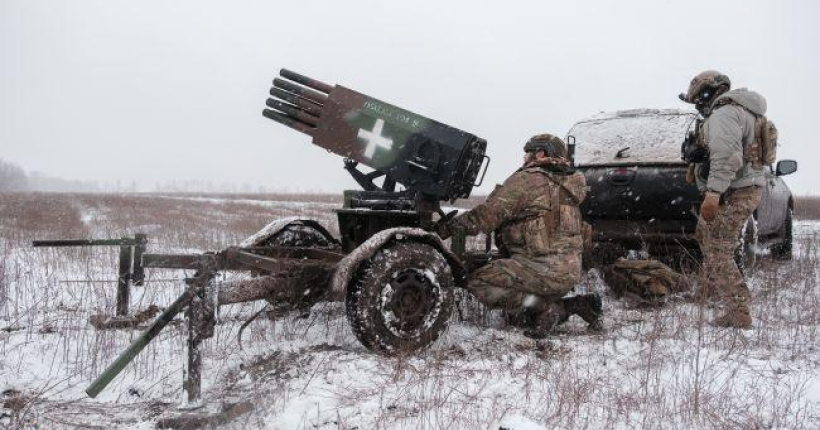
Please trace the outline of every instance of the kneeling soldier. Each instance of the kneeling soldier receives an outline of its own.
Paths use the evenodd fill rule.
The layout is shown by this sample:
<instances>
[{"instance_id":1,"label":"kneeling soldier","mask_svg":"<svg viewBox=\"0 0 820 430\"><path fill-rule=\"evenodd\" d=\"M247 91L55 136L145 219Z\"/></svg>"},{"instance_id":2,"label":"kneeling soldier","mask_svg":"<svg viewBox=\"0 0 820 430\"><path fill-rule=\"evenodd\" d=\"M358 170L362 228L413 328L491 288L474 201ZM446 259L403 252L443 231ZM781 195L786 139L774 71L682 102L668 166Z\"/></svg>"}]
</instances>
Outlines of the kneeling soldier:
<instances>
[{"instance_id":1,"label":"kneeling soldier","mask_svg":"<svg viewBox=\"0 0 820 430\"><path fill-rule=\"evenodd\" d=\"M580 280L583 242L582 235L582 222L578 206L585 198L585 177L573 169L569 163L565 143L559 138L549 134L535 135L526 143L524 165L493 191L484 203L464 214L439 225L439 234L445 239L458 229L472 235L500 230L500 238L508 258L493 261L473 273L468 282L468 288L479 301L492 308L501 308L525 322L527 336L538 338L543 337L573 314L578 314L594 329L600 329L601 301L597 295L587 295L563 298Z\"/></svg>"}]
</instances>

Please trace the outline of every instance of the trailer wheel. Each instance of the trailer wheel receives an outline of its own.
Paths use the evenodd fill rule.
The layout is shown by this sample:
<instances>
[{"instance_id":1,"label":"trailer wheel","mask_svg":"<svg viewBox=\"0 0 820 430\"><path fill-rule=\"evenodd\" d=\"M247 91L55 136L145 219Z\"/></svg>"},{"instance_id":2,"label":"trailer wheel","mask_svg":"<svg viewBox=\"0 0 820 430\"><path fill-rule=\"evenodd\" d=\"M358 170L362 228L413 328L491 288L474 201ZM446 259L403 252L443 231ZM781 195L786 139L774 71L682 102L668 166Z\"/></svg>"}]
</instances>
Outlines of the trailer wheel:
<instances>
[{"instance_id":1,"label":"trailer wheel","mask_svg":"<svg viewBox=\"0 0 820 430\"><path fill-rule=\"evenodd\" d=\"M355 334L361 343L370 350L385 355L395 355L422 350L432 344L446 328L453 308L452 292L454 285L454 278L449 265L443 255L430 245L414 242L396 242L381 249L362 265L348 287L346 301L346 314Z\"/></svg>"},{"instance_id":2,"label":"trailer wheel","mask_svg":"<svg viewBox=\"0 0 820 430\"><path fill-rule=\"evenodd\" d=\"M334 249L339 247L338 242L325 230L320 226L311 225L310 222L298 221L289 224L273 235L261 242L258 246L283 247L296 247L326 249ZM326 289L315 287L319 285L326 285L327 283L317 278L317 282L313 284L309 283L294 285L292 289L282 292L285 297L272 295L266 299L270 304L267 317L274 319L289 311L296 310L306 312L315 304L325 297ZM266 271L259 271L255 274L264 275Z\"/></svg>"},{"instance_id":3,"label":"trailer wheel","mask_svg":"<svg viewBox=\"0 0 820 430\"><path fill-rule=\"evenodd\" d=\"M285 227L281 230L264 241L261 246L292 247L331 248L337 245L332 237L327 236L326 233L311 225L300 222L293 222Z\"/></svg>"}]
</instances>

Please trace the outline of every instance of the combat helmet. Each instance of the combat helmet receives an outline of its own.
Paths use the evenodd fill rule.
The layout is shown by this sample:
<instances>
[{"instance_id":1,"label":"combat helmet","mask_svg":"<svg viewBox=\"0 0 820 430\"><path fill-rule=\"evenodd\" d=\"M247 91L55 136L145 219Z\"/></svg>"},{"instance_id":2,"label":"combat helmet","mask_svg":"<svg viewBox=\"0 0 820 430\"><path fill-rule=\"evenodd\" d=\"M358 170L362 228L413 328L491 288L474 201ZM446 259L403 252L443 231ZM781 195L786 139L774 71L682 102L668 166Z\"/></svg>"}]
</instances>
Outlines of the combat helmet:
<instances>
[{"instance_id":1,"label":"combat helmet","mask_svg":"<svg viewBox=\"0 0 820 430\"><path fill-rule=\"evenodd\" d=\"M524 152L530 152L543 150L546 156L555 158L559 157L563 158L567 158L567 149L565 144L562 139L551 134L544 133L533 136L528 140L524 146Z\"/></svg>"},{"instance_id":2,"label":"combat helmet","mask_svg":"<svg viewBox=\"0 0 820 430\"><path fill-rule=\"evenodd\" d=\"M678 96L682 101L698 105L708 105L714 98L717 94L719 88L725 86L726 91L731 88L731 82L728 76L718 71L712 70L707 70L695 76L691 81L686 94L682 93Z\"/></svg>"}]
</instances>

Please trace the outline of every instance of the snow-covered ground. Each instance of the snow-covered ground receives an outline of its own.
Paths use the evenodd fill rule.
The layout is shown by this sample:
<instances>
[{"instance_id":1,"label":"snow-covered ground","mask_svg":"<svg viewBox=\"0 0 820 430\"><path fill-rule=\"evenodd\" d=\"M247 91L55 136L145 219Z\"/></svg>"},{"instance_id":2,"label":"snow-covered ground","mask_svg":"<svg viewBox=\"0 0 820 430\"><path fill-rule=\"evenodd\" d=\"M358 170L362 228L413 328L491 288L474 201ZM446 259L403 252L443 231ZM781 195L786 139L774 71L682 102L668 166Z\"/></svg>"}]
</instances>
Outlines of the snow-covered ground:
<instances>
[{"instance_id":1,"label":"snow-covered ground","mask_svg":"<svg viewBox=\"0 0 820 430\"><path fill-rule=\"evenodd\" d=\"M349 329L341 302L316 305L309 314L292 313L276 320L257 318L244 332L240 348L236 335L242 323L264 305L260 302L222 307L215 336L204 343L204 409L240 399L252 401L253 409L223 426L232 429L582 429L644 429L711 428L820 429L820 252L820 221L796 222L796 253L794 261L776 263L764 258L751 277L755 324L749 331L721 330L707 324L713 310L679 300L657 309L637 308L605 294L606 328L602 334L587 334L582 321L572 319L548 340L536 342L505 326L498 314L481 310L469 297L463 297L461 316L454 315L449 329L435 345L421 355L392 359L375 356L363 348ZM172 324L96 399L88 399L83 390L138 334L138 330L97 331L86 322L93 313L114 311L114 283L116 253L110 249L35 250L26 245L33 237L0 235L0 389L6 398L0 425L28 428L153 428L158 415L180 403L185 341L182 324ZM154 305L166 306L181 292L183 272L149 272L149 283L133 290L132 312ZM76 213L99 234L113 230L112 210L85 205ZM185 243L185 232L166 233L155 227L159 248L165 251L198 249L196 244ZM607 291L595 271L588 273L579 291ZM295 203L291 215L330 210L321 204ZM249 203L261 209L280 211L286 202L271 204ZM212 242L224 247L232 236L219 235ZM154 221L129 226L136 231ZM204 205L221 205L220 201L200 201ZM212 217L223 217L215 206Z\"/></svg>"}]
</instances>

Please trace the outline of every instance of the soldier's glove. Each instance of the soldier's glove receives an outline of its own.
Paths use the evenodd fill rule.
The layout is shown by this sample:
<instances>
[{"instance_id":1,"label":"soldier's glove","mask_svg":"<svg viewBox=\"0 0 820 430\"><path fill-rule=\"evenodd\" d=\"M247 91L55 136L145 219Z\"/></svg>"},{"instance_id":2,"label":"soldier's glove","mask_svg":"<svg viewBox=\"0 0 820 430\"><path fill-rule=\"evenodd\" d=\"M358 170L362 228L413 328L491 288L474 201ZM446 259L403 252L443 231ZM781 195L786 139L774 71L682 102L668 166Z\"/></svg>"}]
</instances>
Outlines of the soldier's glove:
<instances>
[{"instance_id":1,"label":"soldier's glove","mask_svg":"<svg viewBox=\"0 0 820 430\"><path fill-rule=\"evenodd\" d=\"M433 227L434 231L441 237L441 239L445 240L452 236L453 228L453 221L455 217L458 213L458 211L454 210L445 215L442 216Z\"/></svg>"},{"instance_id":2,"label":"soldier's glove","mask_svg":"<svg viewBox=\"0 0 820 430\"><path fill-rule=\"evenodd\" d=\"M707 192L702 203L700 210L700 215L707 223L711 223L715 218L718 211L720 198L720 194L715 192Z\"/></svg>"},{"instance_id":3,"label":"soldier's glove","mask_svg":"<svg viewBox=\"0 0 820 430\"><path fill-rule=\"evenodd\" d=\"M452 236L452 232L449 225L447 221L443 220L439 220L434 226L434 230L437 235L443 240L445 240Z\"/></svg>"}]
</instances>

